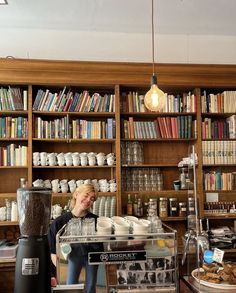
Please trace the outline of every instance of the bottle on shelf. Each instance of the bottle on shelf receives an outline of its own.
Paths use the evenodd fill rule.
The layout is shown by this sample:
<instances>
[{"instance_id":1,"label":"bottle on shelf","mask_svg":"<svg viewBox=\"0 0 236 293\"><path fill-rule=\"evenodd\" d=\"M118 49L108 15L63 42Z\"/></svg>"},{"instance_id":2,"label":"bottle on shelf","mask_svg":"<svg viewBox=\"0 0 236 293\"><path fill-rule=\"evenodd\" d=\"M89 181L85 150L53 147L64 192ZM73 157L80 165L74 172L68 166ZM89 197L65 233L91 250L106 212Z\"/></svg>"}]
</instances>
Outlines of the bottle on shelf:
<instances>
[{"instance_id":1,"label":"bottle on shelf","mask_svg":"<svg viewBox=\"0 0 236 293\"><path fill-rule=\"evenodd\" d=\"M143 210L143 202L141 198L138 198L137 205L137 217L141 218L141 216L142 218L144 213Z\"/></svg>"},{"instance_id":2,"label":"bottle on shelf","mask_svg":"<svg viewBox=\"0 0 236 293\"><path fill-rule=\"evenodd\" d=\"M18 219L17 205L16 201L12 201L11 208L11 221L17 221Z\"/></svg>"},{"instance_id":3,"label":"bottle on shelf","mask_svg":"<svg viewBox=\"0 0 236 293\"><path fill-rule=\"evenodd\" d=\"M184 190L187 189L187 184L186 180L187 176L187 169L185 168L181 168L180 181L180 189Z\"/></svg>"},{"instance_id":4,"label":"bottle on shelf","mask_svg":"<svg viewBox=\"0 0 236 293\"><path fill-rule=\"evenodd\" d=\"M11 221L11 212L12 204L10 200L9 199L5 199L6 213L6 221Z\"/></svg>"},{"instance_id":5,"label":"bottle on shelf","mask_svg":"<svg viewBox=\"0 0 236 293\"><path fill-rule=\"evenodd\" d=\"M132 216L133 214L133 204L131 199L131 195L129 194L128 194L127 209L127 214L128 216Z\"/></svg>"},{"instance_id":6,"label":"bottle on shelf","mask_svg":"<svg viewBox=\"0 0 236 293\"><path fill-rule=\"evenodd\" d=\"M138 207L138 201L137 194L134 195L133 210L133 215L136 216L137 216L137 215L138 211L137 213Z\"/></svg>"}]
</instances>

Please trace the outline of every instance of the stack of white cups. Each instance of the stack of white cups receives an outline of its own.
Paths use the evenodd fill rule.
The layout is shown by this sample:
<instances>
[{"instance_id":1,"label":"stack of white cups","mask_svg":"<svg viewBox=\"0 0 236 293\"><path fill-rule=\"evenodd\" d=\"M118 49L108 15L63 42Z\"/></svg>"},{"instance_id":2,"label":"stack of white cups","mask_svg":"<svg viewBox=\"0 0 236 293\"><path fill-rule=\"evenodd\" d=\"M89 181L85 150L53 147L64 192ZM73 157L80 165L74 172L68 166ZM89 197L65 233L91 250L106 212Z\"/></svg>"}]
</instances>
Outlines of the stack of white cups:
<instances>
[{"instance_id":1,"label":"stack of white cups","mask_svg":"<svg viewBox=\"0 0 236 293\"><path fill-rule=\"evenodd\" d=\"M99 217L97 221L97 230L96 234L99 236L104 236L112 234L112 220L110 218L106 217ZM105 239L108 237L99 237L99 239Z\"/></svg>"}]
</instances>

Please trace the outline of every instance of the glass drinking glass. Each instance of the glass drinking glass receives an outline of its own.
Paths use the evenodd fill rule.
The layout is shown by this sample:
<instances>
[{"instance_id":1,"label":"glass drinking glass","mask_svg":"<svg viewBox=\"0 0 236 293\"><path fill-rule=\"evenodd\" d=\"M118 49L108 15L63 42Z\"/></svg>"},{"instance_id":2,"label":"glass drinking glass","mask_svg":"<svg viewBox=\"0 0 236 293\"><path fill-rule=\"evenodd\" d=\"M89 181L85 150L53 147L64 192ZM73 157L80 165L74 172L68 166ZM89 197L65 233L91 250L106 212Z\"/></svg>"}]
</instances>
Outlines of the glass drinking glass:
<instances>
[{"instance_id":1,"label":"glass drinking glass","mask_svg":"<svg viewBox=\"0 0 236 293\"><path fill-rule=\"evenodd\" d=\"M94 235L95 233L95 219L93 218L86 218L82 220L82 235Z\"/></svg>"}]
</instances>

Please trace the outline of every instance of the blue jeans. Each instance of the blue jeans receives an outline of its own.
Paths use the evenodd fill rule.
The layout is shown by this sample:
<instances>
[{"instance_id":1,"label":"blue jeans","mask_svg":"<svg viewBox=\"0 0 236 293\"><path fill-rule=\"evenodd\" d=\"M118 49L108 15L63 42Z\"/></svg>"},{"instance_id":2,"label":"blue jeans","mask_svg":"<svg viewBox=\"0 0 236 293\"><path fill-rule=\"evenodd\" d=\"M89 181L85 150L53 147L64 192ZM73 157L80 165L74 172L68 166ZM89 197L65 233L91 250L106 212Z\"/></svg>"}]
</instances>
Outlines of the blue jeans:
<instances>
[{"instance_id":1,"label":"blue jeans","mask_svg":"<svg viewBox=\"0 0 236 293\"><path fill-rule=\"evenodd\" d=\"M82 246L76 246L78 247L73 247L71 252L68 258L68 267L67 280L67 284L77 284L81 271L82 268L85 267L85 292L88 293L96 293L96 289L97 275L98 265L89 265L88 262L88 255L84 253L83 248L80 247Z\"/></svg>"}]
</instances>

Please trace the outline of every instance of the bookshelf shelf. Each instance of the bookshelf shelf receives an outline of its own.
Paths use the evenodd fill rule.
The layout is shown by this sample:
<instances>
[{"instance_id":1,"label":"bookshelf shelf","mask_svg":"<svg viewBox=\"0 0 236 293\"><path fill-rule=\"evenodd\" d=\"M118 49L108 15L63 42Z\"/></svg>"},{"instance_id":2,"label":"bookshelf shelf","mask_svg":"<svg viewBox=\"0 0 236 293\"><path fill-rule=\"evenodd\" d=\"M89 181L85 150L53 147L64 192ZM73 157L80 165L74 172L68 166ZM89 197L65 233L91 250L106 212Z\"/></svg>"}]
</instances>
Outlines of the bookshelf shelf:
<instances>
[{"instance_id":1,"label":"bookshelf shelf","mask_svg":"<svg viewBox=\"0 0 236 293\"><path fill-rule=\"evenodd\" d=\"M235 141L236 139L236 138L222 138L224 139L220 138L204 139L206 138L202 139L202 141L223 141L221 140L226 141Z\"/></svg>"},{"instance_id":2,"label":"bookshelf shelf","mask_svg":"<svg viewBox=\"0 0 236 293\"><path fill-rule=\"evenodd\" d=\"M19 222L17 221L0 221L0 226L5 226L3 227L8 226L15 226L19 224Z\"/></svg>"},{"instance_id":3,"label":"bookshelf shelf","mask_svg":"<svg viewBox=\"0 0 236 293\"><path fill-rule=\"evenodd\" d=\"M156 112L123 112L122 111L121 116L127 117L126 116L140 117L144 118L151 118L171 116L173 117L182 116L188 116L186 115L196 116L196 113L194 112L158 112L160 113Z\"/></svg>"},{"instance_id":4,"label":"bookshelf shelf","mask_svg":"<svg viewBox=\"0 0 236 293\"><path fill-rule=\"evenodd\" d=\"M167 196L172 197L170 196L186 197L188 195L188 191L186 190L181 190L177 191L173 190L162 190L160 191L123 191L122 194L125 195L131 194L132 195L137 194L141 196L148 196L146 197L155 196Z\"/></svg>"},{"instance_id":5,"label":"bookshelf shelf","mask_svg":"<svg viewBox=\"0 0 236 293\"><path fill-rule=\"evenodd\" d=\"M1 110L0 113L1 115L14 116L26 116L28 115L28 111L21 111L13 110L15 111L9 110Z\"/></svg>"},{"instance_id":6,"label":"bookshelf shelf","mask_svg":"<svg viewBox=\"0 0 236 293\"><path fill-rule=\"evenodd\" d=\"M215 193L215 192L219 193L223 193L228 194L226 193L231 194L236 194L236 190L204 190L204 192L211 193Z\"/></svg>"},{"instance_id":7,"label":"bookshelf shelf","mask_svg":"<svg viewBox=\"0 0 236 293\"><path fill-rule=\"evenodd\" d=\"M204 214L204 217L210 219L234 219L236 218L236 214L226 213L218 213L213 215L211 214Z\"/></svg>"},{"instance_id":8,"label":"bookshelf shelf","mask_svg":"<svg viewBox=\"0 0 236 293\"><path fill-rule=\"evenodd\" d=\"M173 217L163 218L161 217L160 219L165 222L168 221L168 222L175 221L186 221L187 218L185 217Z\"/></svg>"},{"instance_id":9,"label":"bookshelf shelf","mask_svg":"<svg viewBox=\"0 0 236 293\"><path fill-rule=\"evenodd\" d=\"M70 193L53 193L52 196L56 198L57 197L70 197L73 195ZM98 192L98 196L116 196L116 192Z\"/></svg>"},{"instance_id":10,"label":"bookshelf shelf","mask_svg":"<svg viewBox=\"0 0 236 293\"><path fill-rule=\"evenodd\" d=\"M127 168L148 168L163 167L178 168L177 164L173 163L172 165L172 163L158 164L159 163L154 164L150 163L151 164L143 164L127 165L122 165L122 167Z\"/></svg>"},{"instance_id":11,"label":"bookshelf shelf","mask_svg":"<svg viewBox=\"0 0 236 293\"><path fill-rule=\"evenodd\" d=\"M67 115L71 117L95 117L99 118L104 117L115 117L115 113L113 112L58 112L40 111L33 111L33 114L39 116L54 116L58 117L63 116L63 117Z\"/></svg>"},{"instance_id":12,"label":"bookshelf shelf","mask_svg":"<svg viewBox=\"0 0 236 293\"><path fill-rule=\"evenodd\" d=\"M28 169L28 167L26 166L0 166L0 169Z\"/></svg>"},{"instance_id":13,"label":"bookshelf shelf","mask_svg":"<svg viewBox=\"0 0 236 293\"><path fill-rule=\"evenodd\" d=\"M204 118L205 117L211 117L219 119L220 118L226 118L235 114L234 112L228 112L226 113L203 113L200 115Z\"/></svg>"},{"instance_id":14,"label":"bookshelf shelf","mask_svg":"<svg viewBox=\"0 0 236 293\"><path fill-rule=\"evenodd\" d=\"M0 142L1 141L5 142L3 141L10 142L18 141L21 142L26 142L29 140L26 138L0 138Z\"/></svg>"},{"instance_id":15,"label":"bookshelf shelf","mask_svg":"<svg viewBox=\"0 0 236 293\"><path fill-rule=\"evenodd\" d=\"M214 168L221 167L226 167L235 166L235 164L231 163L233 164L230 163L228 164L203 164L203 168L206 167L206 168L209 167L216 167Z\"/></svg>"},{"instance_id":16,"label":"bookshelf shelf","mask_svg":"<svg viewBox=\"0 0 236 293\"><path fill-rule=\"evenodd\" d=\"M158 138L154 139L148 138L132 138L134 139L128 138L122 138L121 141L139 141L146 142L144 141L149 142L165 142L165 141L169 142L173 142L173 143L177 142L181 143L182 142L188 142L192 141L193 142L197 140L196 138L181 139L177 138Z\"/></svg>"},{"instance_id":17,"label":"bookshelf shelf","mask_svg":"<svg viewBox=\"0 0 236 293\"><path fill-rule=\"evenodd\" d=\"M115 112L70 112L67 114L71 116L71 117L75 116L76 117L81 117L79 116L85 117L83 116L90 117L101 117L99 118L106 117L115 117Z\"/></svg>"},{"instance_id":18,"label":"bookshelf shelf","mask_svg":"<svg viewBox=\"0 0 236 293\"><path fill-rule=\"evenodd\" d=\"M97 166L33 166L33 169L107 169L116 168L116 165L110 166L106 165L100 166L95 165Z\"/></svg>"},{"instance_id":19,"label":"bookshelf shelf","mask_svg":"<svg viewBox=\"0 0 236 293\"><path fill-rule=\"evenodd\" d=\"M0 198L4 198L2 199L9 198L15 198L16 196L16 192L14 193L0 193Z\"/></svg>"},{"instance_id":20,"label":"bookshelf shelf","mask_svg":"<svg viewBox=\"0 0 236 293\"><path fill-rule=\"evenodd\" d=\"M38 138L34 138L31 140L41 142L58 143L91 143L110 143L114 143L117 141L114 139L70 139L54 139Z\"/></svg>"}]
</instances>

